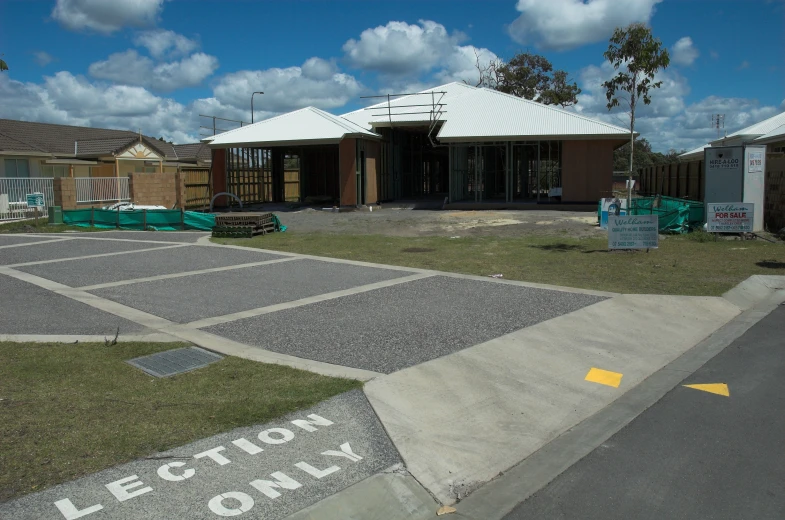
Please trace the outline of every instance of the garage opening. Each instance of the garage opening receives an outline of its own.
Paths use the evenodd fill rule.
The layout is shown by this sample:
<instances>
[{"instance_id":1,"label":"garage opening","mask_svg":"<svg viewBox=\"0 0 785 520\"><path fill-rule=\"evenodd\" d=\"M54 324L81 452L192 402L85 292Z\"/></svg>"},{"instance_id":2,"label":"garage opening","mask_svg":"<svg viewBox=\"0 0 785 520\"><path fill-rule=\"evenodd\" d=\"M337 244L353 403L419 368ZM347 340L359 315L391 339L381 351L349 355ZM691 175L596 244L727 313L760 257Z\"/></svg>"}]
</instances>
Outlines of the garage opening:
<instances>
[{"instance_id":1,"label":"garage opening","mask_svg":"<svg viewBox=\"0 0 785 520\"><path fill-rule=\"evenodd\" d=\"M428 126L403 126L391 128L379 128L375 130L383 136L379 181L379 201L402 199L444 198L449 190L449 148L445 146L435 146L428 137L430 130ZM432 135L437 134L438 130L432 131Z\"/></svg>"}]
</instances>

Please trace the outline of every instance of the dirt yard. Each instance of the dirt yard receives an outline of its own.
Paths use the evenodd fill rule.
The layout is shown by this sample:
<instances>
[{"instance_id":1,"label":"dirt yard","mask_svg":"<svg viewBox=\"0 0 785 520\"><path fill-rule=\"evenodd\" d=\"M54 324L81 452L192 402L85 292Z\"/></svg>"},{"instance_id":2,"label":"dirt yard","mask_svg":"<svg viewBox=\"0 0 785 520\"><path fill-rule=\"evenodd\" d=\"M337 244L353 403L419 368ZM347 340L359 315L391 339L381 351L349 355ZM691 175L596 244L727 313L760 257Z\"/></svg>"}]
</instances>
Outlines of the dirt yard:
<instances>
[{"instance_id":1,"label":"dirt yard","mask_svg":"<svg viewBox=\"0 0 785 520\"><path fill-rule=\"evenodd\" d=\"M535 211L451 211L384 208L370 212L366 211L335 213L308 208L294 211L276 212L281 220L288 228L287 232L304 233L377 234L391 236L416 237L516 237L528 235L559 235L574 238L600 237L605 235L597 225L596 214L589 212Z\"/></svg>"}]
</instances>

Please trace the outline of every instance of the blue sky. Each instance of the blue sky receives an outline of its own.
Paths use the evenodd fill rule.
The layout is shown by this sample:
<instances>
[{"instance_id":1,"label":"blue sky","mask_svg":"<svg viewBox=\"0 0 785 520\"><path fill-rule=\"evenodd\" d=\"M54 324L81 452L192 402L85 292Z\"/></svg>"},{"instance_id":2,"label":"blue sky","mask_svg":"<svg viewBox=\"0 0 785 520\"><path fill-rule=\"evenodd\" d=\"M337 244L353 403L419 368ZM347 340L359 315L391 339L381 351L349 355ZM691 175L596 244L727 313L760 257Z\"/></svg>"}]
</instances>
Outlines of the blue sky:
<instances>
[{"instance_id":1,"label":"blue sky","mask_svg":"<svg viewBox=\"0 0 785 520\"><path fill-rule=\"evenodd\" d=\"M633 22L650 23L654 33L672 52L672 65L659 75L664 87L653 94L653 104L641 110L637 128L659 151L697 147L717 134L710 127L711 113L725 113L728 133L785 110L785 2L781 0L712 1L708 0L346 0L315 1L185 0L1 0L0 5L0 50L11 69L0 75L0 117L70 124L132 129L184 143L199 137L200 113L250 121L250 92L263 89L266 95L256 98L256 120L310 104L338 114L363 106L359 96L392 91L410 91L453 81L475 81L475 52L484 60L507 59L523 49L545 55L557 68L566 70L583 90L575 111L624 126L628 118L624 113L608 113L600 84L613 73L602 56L613 28Z\"/></svg>"}]
</instances>

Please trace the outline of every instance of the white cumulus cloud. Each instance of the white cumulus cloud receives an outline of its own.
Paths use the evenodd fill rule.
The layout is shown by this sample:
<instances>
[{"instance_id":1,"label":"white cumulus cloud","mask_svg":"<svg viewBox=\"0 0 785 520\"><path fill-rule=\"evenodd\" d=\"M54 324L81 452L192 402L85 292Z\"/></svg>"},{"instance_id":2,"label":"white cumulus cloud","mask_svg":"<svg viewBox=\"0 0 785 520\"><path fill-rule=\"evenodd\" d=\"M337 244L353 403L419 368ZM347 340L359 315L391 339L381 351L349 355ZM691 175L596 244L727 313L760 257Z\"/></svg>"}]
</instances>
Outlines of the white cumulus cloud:
<instances>
[{"instance_id":1,"label":"white cumulus cloud","mask_svg":"<svg viewBox=\"0 0 785 520\"><path fill-rule=\"evenodd\" d=\"M533 44L543 49L565 50L607 39L617 26L625 26L635 22L648 22L653 14L655 5L663 0L519 0L516 8L521 14L508 28L512 38L520 44Z\"/></svg>"},{"instance_id":2,"label":"white cumulus cloud","mask_svg":"<svg viewBox=\"0 0 785 520\"><path fill-rule=\"evenodd\" d=\"M143 31L135 36L134 43L138 46L147 48L151 56L157 59L163 59L167 57L183 56L188 54L199 48L199 43L173 31L160 29L156 30Z\"/></svg>"},{"instance_id":3,"label":"white cumulus cloud","mask_svg":"<svg viewBox=\"0 0 785 520\"><path fill-rule=\"evenodd\" d=\"M33 55L35 60L37 64L43 67L54 61L54 58L48 53L44 51L37 51L33 53Z\"/></svg>"},{"instance_id":4,"label":"white cumulus cloud","mask_svg":"<svg viewBox=\"0 0 785 520\"><path fill-rule=\"evenodd\" d=\"M22 82L14 80L4 74L0 76L0 96L5 102L3 116L12 119L104 128L111 128L136 131L140 129L147 135L162 136L166 139L179 143L195 142L198 138L199 117L192 104L187 106L170 99L157 96L141 87L118 85L94 84L84 77L65 72L59 72L53 76L45 77L43 83Z\"/></svg>"},{"instance_id":5,"label":"white cumulus cloud","mask_svg":"<svg viewBox=\"0 0 785 520\"><path fill-rule=\"evenodd\" d=\"M109 34L127 26L138 27L153 25L156 21L163 7L164 0L57 0L52 12L52 17L65 27L71 30L93 30L105 34Z\"/></svg>"},{"instance_id":6,"label":"white cumulus cloud","mask_svg":"<svg viewBox=\"0 0 785 520\"><path fill-rule=\"evenodd\" d=\"M89 74L94 78L106 80L121 84L143 86L158 91L170 91L198 85L215 72L219 65L217 58L203 53L196 53L177 61L170 62L156 63L148 57L139 55L137 51L131 49L124 52L112 54L106 60L93 63L89 68Z\"/></svg>"},{"instance_id":7,"label":"white cumulus cloud","mask_svg":"<svg viewBox=\"0 0 785 520\"><path fill-rule=\"evenodd\" d=\"M675 43L671 49L671 61L676 64L681 65L688 66L692 65L699 56L699 52L693 43L692 39L689 37L682 37Z\"/></svg>"},{"instance_id":8,"label":"white cumulus cloud","mask_svg":"<svg viewBox=\"0 0 785 520\"><path fill-rule=\"evenodd\" d=\"M730 133L772 116L782 111L773 106L761 105L756 99L709 96L696 102L688 103L686 98L690 93L690 87L687 79L675 70L667 69L656 74L655 81L662 81L662 87L651 91L652 104L648 105L640 104L636 110L636 130L652 144L654 150L664 153L671 149L680 150L689 150L717 138L717 132L711 125L711 116L718 113L725 114L725 129ZM571 109L584 115L623 127L629 128L629 115L622 107L607 111L605 93L601 85L616 72L607 61L599 66L589 66L582 69L578 76L582 92L578 97L579 103Z\"/></svg>"},{"instance_id":9,"label":"white cumulus cloud","mask_svg":"<svg viewBox=\"0 0 785 520\"><path fill-rule=\"evenodd\" d=\"M337 72L327 75L324 64L309 60L301 67L275 68L260 70L246 70L228 74L220 78L214 89L214 96L222 104L244 109L250 105L250 92L265 91L264 95L256 100L255 104L259 109L274 113L284 112L308 106L313 106L324 109L330 109L340 107L357 98L364 89L361 83L351 75Z\"/></svg>"},{"instance_id":10,"label":"white cumulus cloud","mask_svg":"<svg viewBox=\"0 0 785 520\"><path fill-rule=\"evenodd\" d=\"M456 45L466 38L460 33L449 34L444 25L428 20L420 20L418 24L409 24L404 22L392 21L383 26L366 29L361 34L359 40L350 39L343 46L346 58L352 67L376 71L386 75L397 76L427 71L437 66L445 56L451 55Z\"/></svg>"}]
</instances>

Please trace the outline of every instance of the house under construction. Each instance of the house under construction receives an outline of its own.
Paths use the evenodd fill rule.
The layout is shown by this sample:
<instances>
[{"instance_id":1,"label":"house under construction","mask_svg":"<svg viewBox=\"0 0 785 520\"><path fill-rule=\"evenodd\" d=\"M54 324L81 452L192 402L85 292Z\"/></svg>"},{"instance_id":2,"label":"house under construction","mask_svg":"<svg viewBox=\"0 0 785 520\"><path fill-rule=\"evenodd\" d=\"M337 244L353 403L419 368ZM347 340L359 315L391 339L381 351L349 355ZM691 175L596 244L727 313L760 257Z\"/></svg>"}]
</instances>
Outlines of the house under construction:
<instances>
[{"instance_id":1,"label":"house under construction","mask_svg":"<svg viewBox=\"0 0 785 520\"><path fill-rule=\"evenodd\" d=\"M629 140L629 131L579 114L488 89L455 82L413 94L384 96L378 104L339 116L308 107L204 139L213 150L213 179L215 192L228 191L247 203L297 201L326 203L343 206L354 206L392 200L447 199L450 204L492 204L508 206L519 203L593 204L612 189L613 150Z\"/></svg>"}]
</instances>

